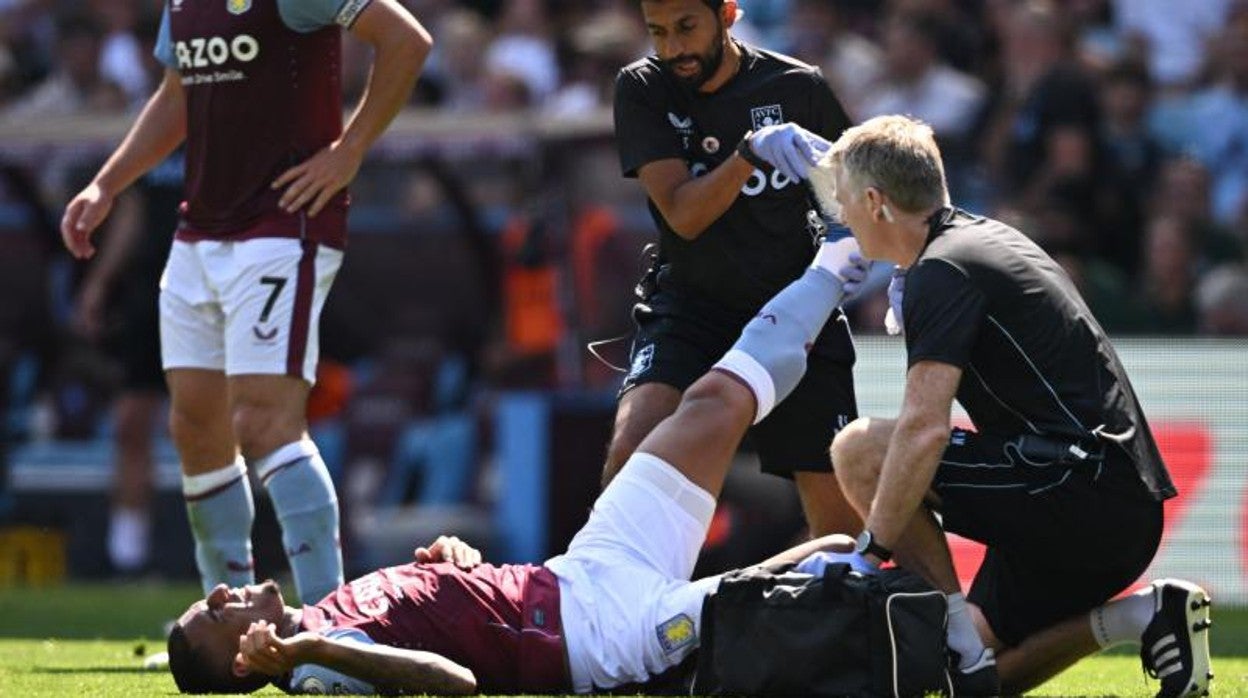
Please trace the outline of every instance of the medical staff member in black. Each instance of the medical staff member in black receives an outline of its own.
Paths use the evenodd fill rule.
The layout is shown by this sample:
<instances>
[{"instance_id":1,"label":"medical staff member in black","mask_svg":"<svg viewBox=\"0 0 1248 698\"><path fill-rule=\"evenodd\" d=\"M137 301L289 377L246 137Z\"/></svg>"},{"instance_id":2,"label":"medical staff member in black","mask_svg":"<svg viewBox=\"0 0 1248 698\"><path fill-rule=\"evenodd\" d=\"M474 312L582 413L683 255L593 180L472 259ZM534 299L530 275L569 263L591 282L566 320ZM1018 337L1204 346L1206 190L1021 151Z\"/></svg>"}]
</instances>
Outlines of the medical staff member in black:
<instances>
[{"instance_id":1,"label":"medical staff member in black","mask_svg":"<svg viewBox=\"0 0 1248 698\"><path fill-rule=\"evenodd\" d=\"M838 433L831 451L844 492L866 521L856 551L872 565L893 558L949 594L949 647L957 653L957 695L1019 695L1099 648L1139 642L1145 670L1162 681L1158 697L1202 695L1212 677L1208 648L1209 597L1189 581L1163 580L1112 603L1106 602L1137 581L1157 552L1163 528L1163 501L1177 494L1125 371L1110 341L1061 267L1027 237L1007 225L950 207L941 157L930 127L902 116L878 117L845 132L813 177L816 193L834 192L834 204L868 258L890 261L905 270L900 308L892 308L904 330L908 359L904 402L897 420L860 418ZM945 537L946 530L983 543L989 548L966 599L962 596ZM976 430L949 429L954 397L968 414Z\"/></svg>"},{"instance_id":2,"label":"medical staff member in black","mask_svg":"<svg viewBox=\"0 0 1248 698\"><path fill-rule=\"evenodd\" d=\"M623 383L603 479L605 487L647 434L676 408L684 390L720 357L767 300L804 272L817 246L809 225L810 200L802 178L821 153L804 129L834 140L849 124L848 117L816 67L736 41L729 32L740 12L733 0L641 0L640 7L657 53L621 69L614 102L616 135L623 173L642 182L660 238L653 266L638 288L641 299L633 311L637 326L631 352L631 369ZM795 479L812 535L857 532L862 522L841 494L827 454L833 435L857 416L851 371L855 356L845 316L838 309L810 349L807 373L793 395L750 431L765 472Z\"/></svg>"}]
</instances>

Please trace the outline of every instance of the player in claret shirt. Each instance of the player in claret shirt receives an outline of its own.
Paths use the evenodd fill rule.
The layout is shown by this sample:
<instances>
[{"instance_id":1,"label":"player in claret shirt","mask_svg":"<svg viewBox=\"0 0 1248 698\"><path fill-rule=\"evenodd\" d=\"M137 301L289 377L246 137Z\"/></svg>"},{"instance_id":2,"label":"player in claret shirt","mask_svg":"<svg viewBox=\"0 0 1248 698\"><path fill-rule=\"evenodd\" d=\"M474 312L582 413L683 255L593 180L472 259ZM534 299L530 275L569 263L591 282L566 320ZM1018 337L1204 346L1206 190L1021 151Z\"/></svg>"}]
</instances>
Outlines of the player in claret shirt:
<instances>
[{"instance_id":1,"label":"player in claret shirt","mask_svg":"<svg viewBox=\"0 0 1248 698\"><path fill-rule=\"evenodd\" d=\"M298 609L285 606L275 583L239 588L216 586L180 618L169 637L170 668L180 689L187 692L250 691L273 681L293 692L354 693L584 693L644 682L677 666L698 646L702 603L719 578L689 581L733 455L748 426L764 419L797 386L805 370L808 347L841 301L867 275L852 237L823 243L811 266L765 306L721 359L685 392L675 412L650 433L597 500L588 521L565 552L541 565L483 565L477 552L450 538L416 551L417 563L380 570L340 587L317 604ZM829 550L849 555L851 539L833 535L807 542L768 562L797 561L814 552Z\"/></svg>"},{"instance_id":2,"label":"player in claret shirt","mask_svg":"<svg viewBox=\"0 0 1248 698\"><path fill-rule=\"evenodd\" d=\"M65 246L80 260L94 256L91 238L121 192L185 141L185 195L175 239L160 285L161 355L171 399L170 428L181 459L185 497L204 589L253 583L250 532L254 510L246 466L266 485L283 531L283 542L301 598L318 599L342 583L337 498L326 467L306 430L305 410L318 359L318 317L342 260L346 234L347 191L365 153L406 101L432 43L427 32L394 0L170 0L165 8L155 54L167 67L164 78L126 137L91 183L68 204L61 226ZM344 130L340 74L341 34L344 27L374 48L373 70L364 97Z\"/></svg>"}]
</instances>

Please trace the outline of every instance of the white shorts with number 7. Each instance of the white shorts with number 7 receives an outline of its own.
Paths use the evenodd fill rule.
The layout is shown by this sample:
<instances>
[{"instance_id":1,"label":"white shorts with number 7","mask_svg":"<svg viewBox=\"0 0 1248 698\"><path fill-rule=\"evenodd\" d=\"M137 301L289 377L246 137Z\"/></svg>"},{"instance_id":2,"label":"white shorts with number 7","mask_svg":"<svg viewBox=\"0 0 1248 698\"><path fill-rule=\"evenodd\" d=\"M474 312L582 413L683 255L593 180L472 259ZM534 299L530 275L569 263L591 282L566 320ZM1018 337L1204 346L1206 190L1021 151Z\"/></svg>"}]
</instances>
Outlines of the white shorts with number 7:
<instances>
[{"instance_id":1,"label":"white shorts with number 7","mask_svg":"<svg viewBox=\"0 0 1248 698\"><path fill-rule=\"evenodd\" d=\"M298 376L314 384L319 349L318 326L320 314L341 263L344 252L310 242L283 238L263 238L240 241L174 242L160 284L160 321L163 369L198 368L223 371L228 375L257 374Z\"/></svg>"}]
</instances>

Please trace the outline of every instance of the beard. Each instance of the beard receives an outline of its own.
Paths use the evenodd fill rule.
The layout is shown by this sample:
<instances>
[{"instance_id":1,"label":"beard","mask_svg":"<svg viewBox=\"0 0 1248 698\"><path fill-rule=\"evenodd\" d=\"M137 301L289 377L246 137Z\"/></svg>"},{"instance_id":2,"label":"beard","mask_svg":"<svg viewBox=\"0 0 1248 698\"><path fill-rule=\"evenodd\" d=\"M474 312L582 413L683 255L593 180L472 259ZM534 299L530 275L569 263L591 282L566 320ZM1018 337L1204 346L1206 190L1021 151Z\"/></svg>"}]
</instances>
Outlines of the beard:
<instances>
[{"instance_id":1,"label":"beard","mask_svg":"<svg viewBox=\"0 0 1248 698\"><path fill-rule=\"evenodd\" d=\"M703 54L683 54L667 60L663 61L665 67L670 74L687 87L695 90L703 86L717 71L723 62L724 54L724 33L721 27L711 48ZM699 68L693 74L683 75L676 71L676 66L694 60Z\"/></svg>"}]
</instances>

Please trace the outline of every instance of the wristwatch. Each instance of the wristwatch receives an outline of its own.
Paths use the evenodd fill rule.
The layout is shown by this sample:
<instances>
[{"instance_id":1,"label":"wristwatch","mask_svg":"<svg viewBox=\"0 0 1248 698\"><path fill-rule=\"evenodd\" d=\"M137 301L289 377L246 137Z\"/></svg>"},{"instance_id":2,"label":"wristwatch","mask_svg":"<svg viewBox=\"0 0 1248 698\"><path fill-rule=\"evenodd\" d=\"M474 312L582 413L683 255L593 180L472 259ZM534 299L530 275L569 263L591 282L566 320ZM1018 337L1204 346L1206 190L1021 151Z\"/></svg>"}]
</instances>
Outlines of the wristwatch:
<instances>
[{"instance_id":1,"label":"wristwatch","mask_svg":"<svg viewBox=\"0 0 1248 698\"><path fill-rule=\"evenodd\" d=\"M864 529L860 535L856 538L855 552L860 555L872 555L882 562L886 562L890 560L892 556L892 551L876 542L871 531Z\"/></svg>"},{"instance_id":2,"label":"wristwatch","mask_svg":"<svg viewBox=\"0 0 1248 698\"><path fill-rule=\"evenodd\" d=\"M737 146L736 153L750 164L766 173L774 169L771 163L757 155L752 149L750 145L750 140L753 134L752 130L747 132Z\"/></svg>"}]
</instances>

